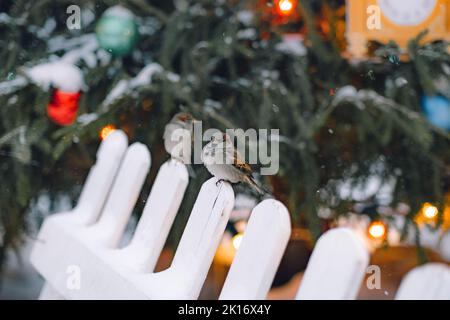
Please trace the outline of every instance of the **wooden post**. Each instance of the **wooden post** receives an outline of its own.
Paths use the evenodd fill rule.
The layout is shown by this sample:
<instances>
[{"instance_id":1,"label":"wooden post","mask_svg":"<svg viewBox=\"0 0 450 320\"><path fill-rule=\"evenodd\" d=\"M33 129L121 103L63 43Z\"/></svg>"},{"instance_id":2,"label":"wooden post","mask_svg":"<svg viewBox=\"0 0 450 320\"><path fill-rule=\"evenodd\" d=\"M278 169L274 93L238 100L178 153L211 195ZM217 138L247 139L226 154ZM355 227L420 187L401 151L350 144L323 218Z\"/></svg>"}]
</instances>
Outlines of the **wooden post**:
<instances>
[{"instance_id":1,"label":"wooden post","mask_svg":"<svg viewBox=\"0 0 450 320\"><path fill-rule=\"evenodd\" d=\"M396 300L450 300L450 269L447 265L439 263L429 263L415 268L406 275L402 281L396 295Z\"/></svg>"},{"instance_id":2,"label":"wooden post","mask_svg":"<svg viewBox=\"0 0 450 320\"><path fill-rule=\"evenodd\" d=\"M291 233L290 219L289 212L281 202L271 199L263 201L254 208L248 223L240 246L234 259L221 292L219 299L223 300L234 299L257 300L265 299L273 281L276 272L286 247Z\"/></svg>"},{"instance_id":3,"label":"wooden post","mask_svg":"<svg viewBox=\"0 0 450 320\"><path fill-rule=\"evenodd\" d=\"M88 225L97 221L110 190L124 156L127 149L128 141L127 136L120 130L116 130L109 135L101 144L97 153L97 161L91 169L83 187L80 197L73 213L77 213L72 217L78 222L84 225Z\"/></svg>"},{"instance_id":4,"label":"wooden post","mask_svg":"<svg viewBox=\"0 0 450 320\"><path fill-rule=\"evenodd\" d=\"M357 295L369 261L369 255L361 240L349 229L345 228L337 228L329 231L322 235L317 242L303 277L298 291L296 297L297 300L319 299L332 300L348 300L355 299Z\"/></svg>"}]
</instances>

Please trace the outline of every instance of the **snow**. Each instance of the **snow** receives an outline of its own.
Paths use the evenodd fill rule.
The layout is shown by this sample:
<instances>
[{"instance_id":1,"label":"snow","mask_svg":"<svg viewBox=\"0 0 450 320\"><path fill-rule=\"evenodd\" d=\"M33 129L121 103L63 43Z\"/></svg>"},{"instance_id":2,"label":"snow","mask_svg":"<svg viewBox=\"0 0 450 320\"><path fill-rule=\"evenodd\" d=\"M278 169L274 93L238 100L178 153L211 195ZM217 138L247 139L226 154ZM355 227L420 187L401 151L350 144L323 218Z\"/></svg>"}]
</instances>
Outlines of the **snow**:
<instances>
[{"instance_id":1,"label":"snow","mask_svg":"<svg viewBox=\"0 0 450 320\"><path fill-rule=\"evenodd\" d=\"M178 82L180 81L180 77L179 75L172 72L168 72L167 75L166 74L168 80L172 82Z\"/></svg>"},{"instance_id":2,"label":"snow","mask_svg":"<svg viewBox=\"0 0 450 320\"><path fill-rule=\"evenodd\" d=\"M48 52L64 51L67 51L73 48L81 46L88 42L92 41L91 38L95 39L95 35L92 33L88 33L90 34L85 34L78 37L76 37L68 39L64 36L62 35L53 37L47 41Z\"/></svg>"},{"instance_id":3,"label":"snow","mask_svg":"<svg viewBox=\"0 0 450 320\"><path fill-rule=\"evenodd\" d=\"M66 92L80 92L85 86L81 70L72 64L61 61L56 61L54 62L44 63L33 67L27 70L26 71L27 76L36 84L47 90L52 86Z\"/></svg>"},{"instance_id":4,"label":"snow","mask_svg":"<svg viewBox=\"0 0 450 320\"><path fill-rule=\"evenodd\" d=\"M239 22L246 26L251 25L252 22L254 18L254 12L249 10L243 10L237 13L237 18Z\"/></svg>"},{"instance_id":5,"label":"snow","mask_svg":"<svg viewBox=\"0 0 450 320\"><path fill-rule=\"evenodd\" d=\"M25 23L25 19L23 18L14 18L5 13L0 13L0 23L5 24L12 24L21 25Z\"/></svg>"},{"instance_id":6,"label":"snow","mask_svg":"<svg viewBox=\"0 0 450 320\"><path fill-rule=\"evenodd\" d=\"M98 114L94 113L87 113L89 114L84 114L80 115L77 119L77 122L81 124L86 125L98 119Z\"/></svg>"},{"instance_id":7,"label":"snow","mask_svg":"<svg viewBox=\"0 0 450 320\"><path fill-rule=\"evenodd\" d=\"M353 97L357 95L357 90L354 86L348 85L339 89L336 93L335 98L338 99L342 99L349 98Z\"/></svg>"},{"instance_id":8,"label":"snow","mask_svg":"<svg viewBox=\"0 0 450 320\"><path fill-rule=\"evenodd\" d=\"M98 43L95 38L95 37L92 33L90 36L85 38L85 42L82 46L73 49L67 52L62 56L61 61L69 63L74 64L81 60L84 60L86 64L89 68L95 68L97 65L97 56L95 52L98 47Z\"/></svg>"},{"instance_id":9,"label":"snow","mask_svg":"<svg viewBox=\"0 0 450 320\"><path fill-rule=\"evenodd\" d=\"M18 77L16 78L8 81L0 82L0 96L5 95L11 93L20 88L27 85L27 80L23 77Z\"/></svg>"},{"instance_id":10,"label":"snow","mask_svg":"<svg viewBox=\"0 0 450 320\"><path fill-rule=\"evenodd\" d=\"M399 77L395 79L395 84L397 87L401 87L406 85L407 83L408 85L408 81L403 77Z\"/></svg>"},{"instance_id":11,"label":"snow","mask_svg":"<svg viewBox=\"0 0 450 320\"><path fill-rule=\"evenodd\" d=\"M307 50L303 43L303 40L301 36L295 34L289 35L291 34L288 34L283 37L282 43L281 41L276 47L277 50L287 54L290 54L296 56L306 56L307 52Z\"/></svg>"},{"instance_id":12,"label":"snow","mask_svg":"<svg viewBox=\"0 0 450 320\"><path fill-rule=\"evenodd\" d=\"M239 31L238 30L237 37L238 39L245 40L252 40L257 38L257 34L254 28L247 28Z\"/></svg>"},{"instance_id":13,"label":"snow","mask_svg":"<svg viewBox=\"0 0 450 320\"><path fill-rule=\"evenodd\" d=\"M151 63L143 68L134 78L130 79L124 79L120 80L110 92L105 99L103 103L104 108L123 96L128 92L139 87L147 86L152 83L152 78L154 74L163 72L164 70L161 65L155 63ZM174 78L174 75L171 77Z\"/></svg>"},{"instance_id":14,"label":"snow","mask_svg":"<svg viewBox=\"0 0 450 320\"><path fill-rule=\"evenodd\" d=\"M57 26L56 20L52 17L52 18L47 19L43 27L42 28L38 28L33 26L30 26L31 30L32 28L36 28L36 33L39 38L48 38L53 32Z\"/></svg>"},{"instance_id":15,"label":"snow","mask_svg":"<svg viewBox=\"0 0 450 320\"><path fill-rule=\"evenodd\" d=\"M206 99L204 102L204 107L207 111L208 110L212 109L219 110L222 108L222 104L221 102L210 99Z\"/></svg>"},{"instance_id":16,"label":"snow","mask_svg":"<svg viewBox=\"0 0 450 320\"><path fill-rule=\"evenodd\" d=\"M83 8L81 14L82 25L86 26L94 22L96 17L93 9Z\"/></svg>"},{"instance_id":17,"label":"snow","mask_svg":"<svg viewBox=\"0 0 450 320\"><path fill-rule=\"evenodd\" d=\"M103 14L103 16L114 17L116 17L126 19L134 19L134 15L131 11L120 5L117 5L107 9Z\"/></svg>"},{"instance_id":18,"label":"snow","mask_svg":"<svg viewBox=\"0 0 450 320\"><path fill-rule=\"evenodd\" d=\"M109 53L107 59L102 59L106 56L104 50L98 50L98 43L94 33L90 33L81 36L69 39L63 36L57 36L48 40L48 51L51 52L64 51L65 53L60 59L68 63L74 64L80 61L84 61L89 68L93 68L97 66L97 59L100 59L103 66L104 61L110 61Z\"/></svg>"},{"instance_id":19,"label":"snow","mask_svg":"<svg viewBox=\"0 0 450 320\"><path fill-rule=\"evenodd\" d=\"M198 3L191 6L190 5L189 11L191 15L195 17L196 16L205 16L207 15L207 11L205 10L201 4Z\"/></svg>"},{"instance_id":20,"label":"snow","mask_svg":"<svg viewBox=\"0 0 450 320\"><path fill-rule=\"evenodd\" d=\"M147 66L143 68L135 78L130 81L130 85L133 89L134 88L151 84L153 74L164 72L162 66L156 63L152 63Z\"/></svg>"},{"instance_id":21,"label":"snow","mask_svg":"<svg viewBox=\"0 0 450 320\"><path fill-rule=\"evenodd\" d=\"M108 105L122 96L127 92L129 85L129 81L124 79L121 79L109 93L105 99L103 105Z\"/></svg>"}]
</instances>

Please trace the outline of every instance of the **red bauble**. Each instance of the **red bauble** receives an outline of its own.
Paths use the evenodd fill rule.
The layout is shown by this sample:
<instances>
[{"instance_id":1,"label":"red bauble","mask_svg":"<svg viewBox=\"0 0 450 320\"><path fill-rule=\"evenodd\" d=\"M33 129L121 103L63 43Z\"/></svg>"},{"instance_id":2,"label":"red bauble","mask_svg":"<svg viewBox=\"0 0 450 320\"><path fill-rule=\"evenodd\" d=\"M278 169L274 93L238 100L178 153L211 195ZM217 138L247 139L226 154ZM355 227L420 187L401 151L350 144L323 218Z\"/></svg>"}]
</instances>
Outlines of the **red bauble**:
<instances>
[{"instance_id":1,"label":"red bauble","mask_svg":"<svg viewBox=\"0 0 450 320\"><path fill-rule=\"evenodd\" d=\"M78 109L78 104L81 94L80 92L66 92L56 89L53 94L52 101L48 104L47 109L47 113L50 119L57 124L62 126L71 125L75 121Z\"/></svg>"}]
</instances>

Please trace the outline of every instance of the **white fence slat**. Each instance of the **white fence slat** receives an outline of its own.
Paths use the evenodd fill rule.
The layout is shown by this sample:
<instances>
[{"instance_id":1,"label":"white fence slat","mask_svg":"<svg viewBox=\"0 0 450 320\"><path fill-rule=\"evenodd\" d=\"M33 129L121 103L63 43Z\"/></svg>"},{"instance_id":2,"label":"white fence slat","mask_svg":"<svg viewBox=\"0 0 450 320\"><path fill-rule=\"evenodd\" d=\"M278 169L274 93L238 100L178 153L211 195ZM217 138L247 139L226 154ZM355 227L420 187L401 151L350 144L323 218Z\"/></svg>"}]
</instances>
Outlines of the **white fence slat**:
<instances>
[{"instance_id":1,"label":"white fence slat","mask_svg":"<svg viewBox=\"0 0 450 320\"><path fill-rule=\"evenodd\" d=\"M195 203L179 244L170 268L159 273L153 274L147 280L143 277L142 281L136 280L151 299L197 299L224 231L234 204L234 192L230 184L226 182L220 182L215 178L211 178L203 184Z\"/></svg>"},{"instance_id":2,"label":"white fence slat","mask_svg":"<svg viewBox=\"0 0 450 320\"><path fill-rule=\"evenodd\" d=\"M127 136L120 130L116 130L107 137L101 144L98 150L95 164L91 169L85 182L76 207L72 211L77 214L74 218L81 223L86 225L96 222L111 188L112 184L127 148L128 142Z\"/></svg>"},{"instance_id":3,"label":"white fence slat","mask_svg":"<svg viewBox=\"0 0 450 320\"><path fill-rule=\"evenodd\" d=\"M118 260L129 267L137 271L146 272L152 272L156 264L176 215L178 211L185 193L189 180L188 170L184 164L176 160L171 159L162 165L158 172L137 227L130 244L121 250L112 251L110 258Z\"/></svg>"},{"instance_id":4,"label":"white fence slat","mask_svg":"<svg viewBox=\"0 0 450 320\"><path fill-rule=\"evenodd\" d=\"M442 236L439 244L439 248L438 249L441 256L445 261L450 262L450 230L447 230Z\"/></svg>"},{"instance_id":5,"label":"white fence slat","mask_svg":"<svg viewBox=\"0 0 450 320\"><path fill-rule=\"evenodd\" d=\"M229 271L220 295L219 299L224 300L238 299L247 300L265 299L269 290L278 267L288 242L291 232L290 219L289 212L281 202L271 199L263 201L254 208L248 223L240 246Z\"/></svg>"},{"instance_id":6,"label":"white fence slat","mask_svg":"<svg viewBox=\"0 0 450 320\"><path fill-rule=\"evenodd\" d=\"M317 299L330 300L348 300L355 299L366 271L369 260L369 256L367 250L364 246L362 240L349 229L345 228L337 228L326 232L321 236L317 242L306 269L296 296L297 300Z\"/></svg>"},{"instance_id":7,"label":"white fence slat","mask_svg":"<svg viewBox=\"0 0 450 320\"><path fill-rule=\"evenodd\" d=\"M101 242L109 247L116 247L121 239L124 230L131 214L149 170L151 162L150 153L147 147L140 143L134 143L128 149L126 153L120 169L98 222L87 229L86 236L94 238L96 242Z\"/></svg>"},{"instance_id":8,"label":"white fence slat","mask_svg":"<svg viewBox=\"0 0 450 320\"><path fill-rule=\"evenodd\" d=\"M396 296L396 300L450 300L450 267L444 264L436 263L429 263L415 268L404 277L398 290Z\"/></svg>"}]
</instances>

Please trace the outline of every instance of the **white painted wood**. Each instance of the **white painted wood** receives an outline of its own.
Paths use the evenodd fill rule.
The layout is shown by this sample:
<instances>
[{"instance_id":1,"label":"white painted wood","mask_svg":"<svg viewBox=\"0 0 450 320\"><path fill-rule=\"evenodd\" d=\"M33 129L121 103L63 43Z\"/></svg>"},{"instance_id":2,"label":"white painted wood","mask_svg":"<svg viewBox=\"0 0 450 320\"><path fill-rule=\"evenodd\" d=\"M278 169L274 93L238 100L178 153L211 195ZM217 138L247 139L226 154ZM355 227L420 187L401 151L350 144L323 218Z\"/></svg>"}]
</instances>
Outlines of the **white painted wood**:
<instances>
[{"instance_id":1,"label":"white painted wood","mask_svg":"<svg viewBox=\"0 0 450 320\"><path fill-rule=\"evenodd\" d=\"M348 300L355 299L364 276L369 260L369 255L361 239L353 233L350 229L344 228L337 228L326 232L321 236L317 242L301 282L296 298L298 300L320 299L327 300Z\"/></svg>"},{"instance_id":2,"label":"white painted wood","mask_svg":"<svg viewBox=\"0 0 450 320\"><path fill-rule=\"evenodd\" d=\"M47 283L44 283L44 285L42 289L38 298L40 300L64 300L64 297L59 294L56 290Z\"/></svg>"},{"instance_id":3,"label":"white painted wood","mask_svg":"<svg viewBox=\"0 0 450 320\"><path fill-rule=\"evenodd\" d=\"M94 241L105 245L112 248L117 246L122 236L127 223L131 214L149 170L151 162L150 158L150 154L146 146L140 143L134 143L128 149L108 198L98 222L86 229L83 235L90 238Z\"/></svg>"},{"instance_id":4,"label":"white painted wood","mask_svg":"<svg viewBox=\"0 0 450 320\"><path fill-rule=\"evenodd\" d=\"M128 139L124 132L120 130L115 130L102 142L97 153L95 165L91 169L86 180L76 207L74 208L73 213L76 213L76 219L82 224L87 225L96 222L99 216L110 190L128 145Z\"/></svg>"},{"instance_id":5,"label":"white painted wood","mask_svg":"<svg viewBox=\"0 0 450 320\"><path fill-rule=\"evenodd\" d=\"M120 250L112 251L108 259L118 261L136 271L149 272L153 271L166 240L169 232L182 201L189 181L188 171L185 165L179 161L172 159L162 165L158 172L135 232L130 244L126 247Z\"/></svg>"},{"instance_id":6,"label":"white painted wood","mask_svg":"<svg viewBox=\"0 0 450 320\"><path fill-rule=\"evenodd\" d=\"M429 263L415 268L404 277L398 290L396 296L396 300L450 300L450 267L444 264L436 263Z\"/></svg>"},{"instance_id":7,"label":"white painted wood","mask_svg":"<svg viewBox=\"0 0 450 320\"><path fill-rule=\"evenodd\" d=\"M163 272L155 273L143 273L130 268L118 261L110 261L111 252L120 249L109 249L95 240L104 239L101 235L96 239L86 236L86 230L93 227L74 226L60 219L46 219L42 227L31 258L33 264L49 283L53 287L66 299L193 299L197 298L224 230L234 203L234 194L230 184L223 182L219 183L213 178L203 184L180 242L171 267ZM70 275L67 274L68 267L76 265L81 272L81 288L73 289L66 284Z\"/></svg>"},{"instance_id":8,"label":"white painted wood","mask_svg":"<svg viewBox=\"0 0 450 320\"><path fill-rule=\"evenodd\" d=\"M290 218L289 213L285 206L281 202L271 199L263 201L254 208L248 223L240 246L234 259L221 292L219 299L224 300L238 299L247 300L265 299L269 290L278 267L287 245L291 232Z\"/></svg>"},{"instance_id":9,"label":"white painted wood","mask_svg":"<svg viewBox=\"0 0 450 320\"><path fill-rule=\"evenodd\" d=\"M115 237L120 236L124 226L119 225L112 223L112 229L102 234L102 228L109 228L104 223L100 225L100 221L93 225L86 226L89 219L78 219L79 214L84 215L81 211L51 215L45 220L38 235L31 257L31 262L35 265L42 265L52 271L52 264L56 259L60 263L65 265L66 267L59 276L66 277L66 268L72 265L77 265L74 261L74 256L76 257L77 252L70 252L65 246L68 229L80 237L88 239L95 245L104 240L104 245L108 245L108 239L112 243L110 233ZM117 207L115 212L120 216L125 217L129 216L149 169L150 163L150 156L146 147L140 144L135 144L128 148L123 162L119 170L105 208L113 208L119 197L123 203ZM58 256L45 262L45 255L41 252L51 251ZM44 292L40 296L42 299L55 296L50 294L50 288L46 287ZM59 295L60 289L50 283L49 286L54 288ZM101 180L102 175L95 174L90 177L97 177ZM105 188L105 184L99 183L98 188ZM91 179L92 183L90 189L96 189L93 187L95 180ZM93 211L89 211L94 215L99 215ZM123 219L118 223L124 223ZM101 156L106 157L107 153ZM134 178L134 186L130 187L133 183ZM85 217L90 216L86 214Z\"/></svg>"},{"instance_id":10,"label":"white painted wood","mask_svg":"<svg viewBox=\"0 0 450 320\"><path fill-rule=\"evenodd\" d=\"M450 230L447 230L442 236L440 241L438 250L442 258L446 260L444 261L450 262Z\"/></svg>"},{"instance_id":11,"label":"white painted wood","mask_svg":"<svg viewBox=\"0 0 450 320\"><path fill-rule=\"evenodd\" d=\"M116 130L109 135L106 139L102 141L96 155L96 162L90 170L81 192L79 199L75 208L70 211L56 214L62 219L66 219L75 223L83 225L88 225L97 221L109 192L128 145L128 139L124 132L120 130ZM40 294L39 299L46 300L55 300L62 297L50 286L45 284Z\"/></svg>"},{"instance_id":12,"label":"white painted wood","mask_svg":"<svg viewBox=\"0 0 450 320\"><path fill-rule=\"evenodd\" d=\"M197 299L221 239L234 204L234 193L230 184L226 182L220 182L215 178L211 178L203 184L195 203L179 244L170 268L161 272L145 276L137 276L133 280L149 299Z\"/></svg>"}]
</instances>

